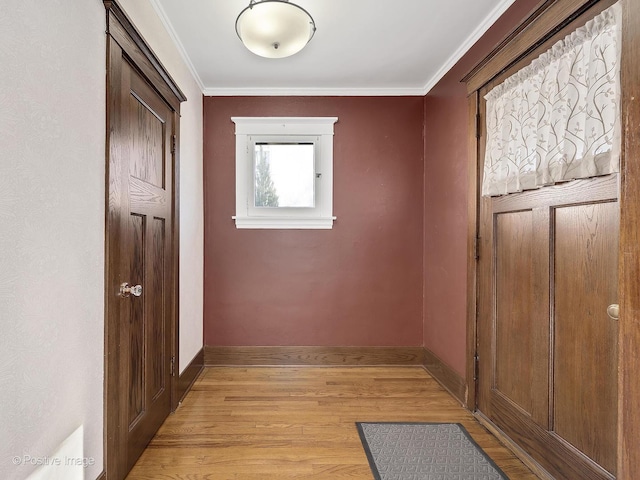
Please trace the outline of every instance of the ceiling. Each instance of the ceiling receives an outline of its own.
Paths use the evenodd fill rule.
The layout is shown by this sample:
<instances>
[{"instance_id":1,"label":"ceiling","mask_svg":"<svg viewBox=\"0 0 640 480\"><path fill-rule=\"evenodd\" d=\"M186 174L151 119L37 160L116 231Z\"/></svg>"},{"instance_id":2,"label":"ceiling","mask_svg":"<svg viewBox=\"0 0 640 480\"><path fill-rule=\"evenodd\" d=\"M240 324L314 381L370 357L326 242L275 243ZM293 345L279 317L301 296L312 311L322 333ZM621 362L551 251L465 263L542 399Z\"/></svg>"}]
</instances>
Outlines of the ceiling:
<instances>
[{"instance_id":1,"label":"ceiling","mask_svg":"<svg viewBox=\"0 0 640 480\"><path fill-rule=\"evenodd\" d=\"M511 4L512 0L291 0L311 13L318 29L310 43L298 54L282 59L267 59L254 55L243 46L235 32L235 19L250 0L151 0L205 95L425 95L437 82Z\"/></svg>"}]
</instances>

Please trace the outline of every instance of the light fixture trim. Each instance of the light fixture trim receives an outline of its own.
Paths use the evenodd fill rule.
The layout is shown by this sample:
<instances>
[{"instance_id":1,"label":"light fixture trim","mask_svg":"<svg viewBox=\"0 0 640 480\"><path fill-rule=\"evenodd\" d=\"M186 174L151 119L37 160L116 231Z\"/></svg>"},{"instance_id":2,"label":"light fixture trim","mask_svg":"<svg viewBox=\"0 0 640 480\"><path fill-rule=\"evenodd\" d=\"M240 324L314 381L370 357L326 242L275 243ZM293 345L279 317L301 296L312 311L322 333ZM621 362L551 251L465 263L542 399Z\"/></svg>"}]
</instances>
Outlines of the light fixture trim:
<instances>
[{"instance_id":1,"label":"light fixture trim","mask_svg":"<svg viewBox=\"0 0 640 480\"><path fill-rule=\"evenodd\" d=\"M295 54L302 50L311 40L314 36L317 28L314 19L308 11L299 5L293 3L288 0L250 0L250 4L240 12L236 19L235 25L236 33L243 44L248 50L257 55L267 58L284 58ZM288 5L297 9L305 15L310 26L308 38L301 38L298 46L282 50L283 54L274 56L273 52L277 52L280 48L281 42L269 42L268 46L274 49L268 48L266 42L258 46L250 46L247 42L247 38L243 39L241 32L241 20L247 11L252 11L262 5L268 4L273 4ZM286 53L288 49L290 52Z\"/></svg>"}]
</instances>

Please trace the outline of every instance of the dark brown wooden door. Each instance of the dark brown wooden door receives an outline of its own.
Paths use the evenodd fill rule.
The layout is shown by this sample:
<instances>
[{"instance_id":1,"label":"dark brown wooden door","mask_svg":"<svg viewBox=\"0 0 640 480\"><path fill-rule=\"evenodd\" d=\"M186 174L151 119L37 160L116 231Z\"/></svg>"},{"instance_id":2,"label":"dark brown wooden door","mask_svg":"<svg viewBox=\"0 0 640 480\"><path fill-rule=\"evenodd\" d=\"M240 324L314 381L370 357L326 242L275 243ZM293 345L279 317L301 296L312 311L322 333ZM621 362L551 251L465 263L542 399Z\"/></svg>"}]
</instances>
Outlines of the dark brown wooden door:
<instances>
[{"instance_id":1,"label":"dark brown wooden door","mask_svg":"<svg viewBox=\"0 0 640 480\"><path fill-rule=\"evenodd\" d=\"M619 212L617 175L564 183L537 190L481 200L480 231L481 242L478 276L478 346L479 364L478 409L555 477L569 479L594 479L613 478L616 468L617 428L617 323L607 315L607 306L617 303Z\"/></svg>"},{"instance_id":2,"label":"dark brown wooden door","mask_svg":"<svg viewBox=\"0 0 640 480\"><path fill-rule=\"evenodd\" d=\"M127 193L121 206L125 227L124 271L128 273L125 282L142 286L142 295L123 296L122 323L123 334L120 354L123 367L120 378L121 401L126 411L127 468L131 468L171 410L170 370L171 366L171 329L169 318L171 311L169 289L171 285L171 205L173 113L162 99L128 63L124 63L122 71L123 90L129 94L122 98L127 138L127 154L123 156L122 191Z\"/></svg>"},{"instance_id":3,"label":"dark brown wooden door","mask_svg":"<svg viewBox=\"0 0 640 480\"><path fill-rule=\"evenodd\" d=\"M116 2L105 0L107 20L107 177L105 336L105 471L109 480L120 480L124 478L167 416L177 405L177 381L174 368L177 351L178 311L178 162L176 146L179 128L180 103L186 99L176 84ZM123 283L130 288L140 285L141 291L122 290Z\"/></svg>"}]
</instances>

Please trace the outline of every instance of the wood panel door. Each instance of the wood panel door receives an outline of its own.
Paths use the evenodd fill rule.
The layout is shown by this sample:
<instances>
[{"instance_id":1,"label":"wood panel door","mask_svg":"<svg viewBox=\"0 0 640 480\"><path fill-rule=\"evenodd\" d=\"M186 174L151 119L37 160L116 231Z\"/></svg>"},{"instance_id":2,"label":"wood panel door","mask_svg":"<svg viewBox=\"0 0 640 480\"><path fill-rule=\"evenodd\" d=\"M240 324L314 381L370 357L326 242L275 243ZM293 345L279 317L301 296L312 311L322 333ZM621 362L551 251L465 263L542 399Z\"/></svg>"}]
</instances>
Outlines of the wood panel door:
<instances>
[{"instance_id":1,"label":"wood panel door","mask_svg":"<svg viewBox=\"0 0 640 480\"><path fill-rule=\"evenodd\" d=\"M173 113L162 99L128 63L124 63L122 70L122 85L129 95L122 98L128 149L128 162L123 158L123 199L121 213L124 223L125 261L123 272L128 272L128 284L142 286L142 295L123 295L121 355L123 368L119 377L121 404L126 411L127 470L131 468L171 410L171 394L170 383L172 350L171 343L170 304L172 239L171 230L171 206Z\"/></svg>"},{"instance_id":2,"label":"wood panel door","mask_svg":"<svg viewBox=\"0 0 640 480\"><path fill-rule=\"evenodd\" d=\"M176 355L177 325L177 179L176 139L180 102L184 99L130 22L115 2L104 2L107 9L107 180L106 264L105 379L105 457L107 477L111 480L123 480L175 404L176 377L173 369Z\"/></svg>"},{"instance_id":3,"label":"wood panel door","mask_svg":"<svg viewBox=\"0 0 640 480\"><path fill-rule=\"evenodd\" d=\"M478 348L479 364L478 409L557 479L595 479L614 478L616 467L617 429L617 322L607 315L607 306L617 303L619 212L617 174L604 177L574 181L537 190L481 200L478 317Z\"/></svg>"}]
</instances>

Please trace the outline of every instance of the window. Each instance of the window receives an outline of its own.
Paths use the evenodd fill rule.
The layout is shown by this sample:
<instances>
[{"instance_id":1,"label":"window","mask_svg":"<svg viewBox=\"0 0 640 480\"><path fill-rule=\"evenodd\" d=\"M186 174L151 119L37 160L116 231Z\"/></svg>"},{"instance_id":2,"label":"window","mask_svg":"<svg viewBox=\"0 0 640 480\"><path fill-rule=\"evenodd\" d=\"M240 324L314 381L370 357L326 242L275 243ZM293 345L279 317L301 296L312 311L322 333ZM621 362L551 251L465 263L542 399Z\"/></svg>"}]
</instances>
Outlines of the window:
<instances>
[{"instance_id":1,"label":"window","mask_svg":"<svg viewBox=\"0 0 640 480\"><path fill-rule=\"evenodd\" d=\"M231 117L236 126L236 213L234 217L237 228L322 229L331 229L335 218L332 213L333 149L333 127L337 117Z\"/></svg>"}]
</instances>

